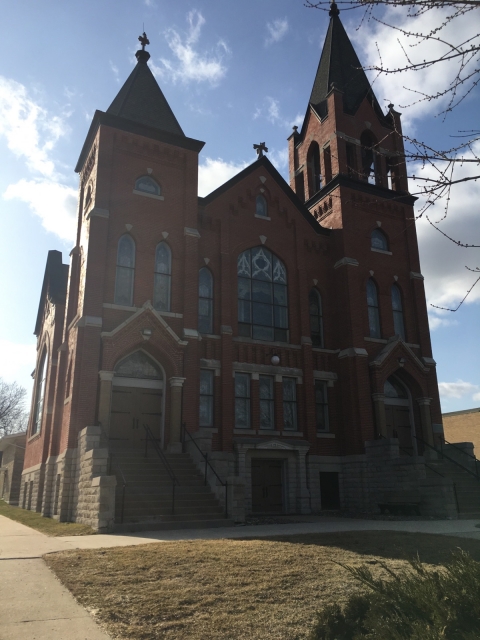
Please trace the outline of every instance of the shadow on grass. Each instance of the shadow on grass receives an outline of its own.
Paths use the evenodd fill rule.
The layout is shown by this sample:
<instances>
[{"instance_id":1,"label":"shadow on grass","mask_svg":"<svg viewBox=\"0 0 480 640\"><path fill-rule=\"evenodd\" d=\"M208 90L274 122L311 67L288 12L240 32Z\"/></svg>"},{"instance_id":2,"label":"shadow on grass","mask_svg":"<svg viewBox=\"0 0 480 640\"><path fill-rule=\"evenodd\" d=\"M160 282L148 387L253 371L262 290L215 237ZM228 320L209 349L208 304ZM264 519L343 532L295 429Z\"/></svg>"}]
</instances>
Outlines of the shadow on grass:
<instances>
[{"instance_id":1,"label":"shadow on grass","mask_svg":"<svg viewBox=\"0 0 480 640\"><path fill-rule=\"evenodd\" d=\"M21 524L36 530L46 535L53 537L92 535L96 533L91 527L87 525L65 522L58 522L57 520L43 516L39 513L23 509L19 507L10 505L0 499L0 515L4 516Z\"/></svg>"},{"instance_id":2,"label":"shadow on grass","mask_svg":"<svg viewBox=\"0 0 480 640\"><path fill-rule=\"evenodd\" d=\"M386 559L409 560L419 557L422 562L432 564L444 564L451 560L452 551L461 549L469 553L474 560L480 561L480 540L432 534L389 531L373 531L360 531L329 533L320 533L248 538L242 538L242 540L254 540L277 542L283 542L287 544L330 547L341 549L365 556L375 556Z\"/></svg>"}]
</instances>

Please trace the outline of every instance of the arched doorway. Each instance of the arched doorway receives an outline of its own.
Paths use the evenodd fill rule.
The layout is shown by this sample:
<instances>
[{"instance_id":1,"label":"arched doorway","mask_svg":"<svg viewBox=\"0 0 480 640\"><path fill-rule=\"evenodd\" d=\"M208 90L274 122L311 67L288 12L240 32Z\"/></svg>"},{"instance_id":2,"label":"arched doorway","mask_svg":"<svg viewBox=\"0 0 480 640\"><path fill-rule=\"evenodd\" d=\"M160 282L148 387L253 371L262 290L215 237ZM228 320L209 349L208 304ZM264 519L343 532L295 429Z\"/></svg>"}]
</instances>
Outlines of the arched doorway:
<instances>
[{"instance_id":1,"label":"arched doorway","mask_svg":"<svg viewBox=\"0 0 480 640\"><path fill-rule=\"evenodd\" d=\"M163 447L164 403L164 385L165 377L162 367L143 351L139 350L120 361L115 368L112 383L112 395L110 429L109 437L113 445L119 446L138 447L143 446L145 439L145 433L144 424L148 425L154 435Z\"/></svg>"},{"instance_id":2,"label":"arched doorway","mask_svg":"<svg viewBox=\"0 0 480 640\"><path fill-rule=\"evenodd\" d=\"M395 376L390 376L386 381L384 385L386 428L388 437L395 437L399 439L400 454L407 455L415 455L417 451L416 441L414 437L415 431L414 417L411 396L407 387Z\"/></svg>"}]
</instances>

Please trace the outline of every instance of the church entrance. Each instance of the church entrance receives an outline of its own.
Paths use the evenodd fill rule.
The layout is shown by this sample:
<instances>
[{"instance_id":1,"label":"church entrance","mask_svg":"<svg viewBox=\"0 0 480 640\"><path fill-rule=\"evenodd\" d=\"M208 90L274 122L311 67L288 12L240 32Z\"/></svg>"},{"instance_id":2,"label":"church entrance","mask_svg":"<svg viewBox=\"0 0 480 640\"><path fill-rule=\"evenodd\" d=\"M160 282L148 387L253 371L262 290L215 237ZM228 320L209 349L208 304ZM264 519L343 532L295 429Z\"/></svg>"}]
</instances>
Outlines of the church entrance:
<instances>
[{"instance_id":1,"label":"church entrance","mask_svg":"<svg viewBox=\"0 0 480 640\"><path fill-rule=\"evenodd\" d=\"M283 460L270 460L252 459L251 463L252 483L252 511L255 513L283 513L283 484L282 480Z\"/></svg>"},{"instance_id":2,"label":"church entrance","mask_svg":"<svg viewBox=\"0 0 480 640\"><path fill-rule=\"evenodd\" d=\"M413 414L411 403L407 389L395 376L391 376L385 383L384 387L385 403L386 425L388 437L394 437L399 439L400 455L414 455L417 450L416 443L413 437L414 433Z\"/></svg>"},{"instance_id":3,"label":"church entrance","mask_svg":"<svg viewBox=\"0 0 480 640\"><path fill-rule=\"evenodd\" d=\"M115 373L112 383L112 395L110 429L109 438L113 445L138 448L144 446L146 434L144 424L149 426L155 437L163 446L163 437L164 377L160 366L156 363L143 351L137 351L120 362L115 369Z\"/></svg>"}]
</instances>

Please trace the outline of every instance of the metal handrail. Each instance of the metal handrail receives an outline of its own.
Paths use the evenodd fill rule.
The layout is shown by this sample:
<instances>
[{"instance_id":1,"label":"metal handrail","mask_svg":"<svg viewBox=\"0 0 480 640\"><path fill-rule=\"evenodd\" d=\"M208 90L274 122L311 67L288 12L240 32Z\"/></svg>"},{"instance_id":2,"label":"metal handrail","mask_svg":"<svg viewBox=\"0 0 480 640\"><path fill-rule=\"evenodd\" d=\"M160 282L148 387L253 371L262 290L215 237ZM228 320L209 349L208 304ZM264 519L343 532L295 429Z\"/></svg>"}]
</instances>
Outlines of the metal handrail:
<instances>
[{"instance_id":1,"label":"metal handrail","mask_svg":"<svg viewBox=\"0 0 480 640\"><path fill-rule=\"evenodd\" d=\"M221 485L225 487L225 516L228 517L228 480L223 481L218 474L215 469L209 461L207 453L202 451L198 445L196 441L186 427L186 423L182 423L182 434L183 432L182 442L185 443L185 437L187 434L191 441L195 446L198 451L205 460L205 465L204 484L207 485L207 471L209 467L220 483Z\"/></svg>"},{"instance_id":2,"label":"metal handrail","mask_svg":"<svg viewBox=\"0 0 480 640\"><path fill-rule=\"evenodd\" d=\"M147 424L143 423L143 426L146 432L145 451L145 457L148 457L148 445L150 440L153 445L155 451L159 457L168 473L172 482L172 516L175 512L175 486L180 484L164 453L153 434L150 428Z\"/></svg>"},{"instance_id":3,"label":"metal handrail","mask_svg":"<svg viewBox=\"0 0 480 640\"><path fill-rule=\"evenodd\" d=\"M442 454L443 456L443 445L445 444L449 446L452 446L463 454L474 460L475 472L478 479L479 476L479 464L480 462L474 454L471 454L464 450L456 444L450 442L443 438L440 442Z\"/></svg>"},{"instance_id":4,"label":"metal handrail","mask_svg":"<svg viewBox=\"0 0 480 640\"><path fill-rule=\"evenodd\" d=\"M476 480L480 482L480 479L477 474L471 471L460 463L449 456L447 456L441 449L440 451L436 448L417 436L412 436L417 440L421 442L428 447L437 453L439 453L444 458L455 464L463 470L473 476Z\"/></svg>"},{"instance_id":5,"label":"metal handrail","mask_svg":"<svg viewBox=\"0 0 480 640\"><path fill-rule=\"evenodd\" d=\"M117 460L116 466L121 476L122 480L122 494L121 509L120 522L122 525L124 518L124 514L125 496L127 484L125 477L122 470L121 466ZM103 425L98 421L98 426L100 427L105 438L107 443L107 449L109 453L109 464L108 475L111 475L112 469L112 462L114 457L113 451L110 446L108 436L103 428Z\"/></svg>"}]
</instances>

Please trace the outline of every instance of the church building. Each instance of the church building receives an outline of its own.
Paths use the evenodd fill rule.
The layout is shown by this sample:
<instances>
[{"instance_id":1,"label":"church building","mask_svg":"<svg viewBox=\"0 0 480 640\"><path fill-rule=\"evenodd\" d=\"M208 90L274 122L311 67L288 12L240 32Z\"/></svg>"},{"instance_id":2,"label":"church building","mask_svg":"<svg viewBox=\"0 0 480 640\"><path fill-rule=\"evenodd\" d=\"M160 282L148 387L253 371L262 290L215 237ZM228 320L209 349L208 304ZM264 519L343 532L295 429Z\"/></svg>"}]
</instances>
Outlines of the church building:
<instances>
[{"instance_id":1,"label":"church building","mask_svg":"<svg viewBox=\"0 0 480 640\"><path fill-rule=\"evenodd\" d=\"M427 467L442 436L441 411L414 220L414 196L409 195L400 116L391 104L386 113L381 109L333 4L328 30L302 127L289 136L289 184L267 158L265 143L256 144L258 160L204 198L197 195L199 154L205 143L186 136L149 68L145 33L135 67L106 112L96 111L76 166L79 177L77 238L66 265L59 251L49 251L36 322L37 362L19 505L63 521L84 522L101 531L243 522L251 514L314 514L333 509L374 513L391 500L414 504L426 515L457 516L452 484L430 473Z\"/></svg>"}]
</instances>

